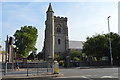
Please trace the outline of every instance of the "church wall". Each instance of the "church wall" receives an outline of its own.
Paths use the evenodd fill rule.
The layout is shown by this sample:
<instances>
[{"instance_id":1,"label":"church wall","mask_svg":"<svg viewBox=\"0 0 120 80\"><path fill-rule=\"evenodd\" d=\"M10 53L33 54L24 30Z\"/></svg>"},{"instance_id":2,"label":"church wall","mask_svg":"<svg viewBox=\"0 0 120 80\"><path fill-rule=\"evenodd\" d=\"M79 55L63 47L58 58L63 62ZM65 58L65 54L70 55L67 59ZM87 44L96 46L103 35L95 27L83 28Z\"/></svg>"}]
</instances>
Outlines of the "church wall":
<instances>
[{"instance_id":1,"label":"church wall","mask_svg":"<svg viewBox=\"0 0 120 80\"><path fill-rule=\"evenodd\" d=\"M66 18L62 17L57 16L59 17L54 16L54 25L55 29L54 27L55 31L54 29L55 33L55 53L60 53L58 54L63 55L65 53L66 49L65 45L66 47L66 38L65 40L66 36L67 31L66 33L67 29L66 31L67 27L67 18L65 17ZM59 34L57 31L57 27L59 24L61 28L61 32ZM60 44L58 44L58 39L60 39Z\"/></svg>"}]
</instances>

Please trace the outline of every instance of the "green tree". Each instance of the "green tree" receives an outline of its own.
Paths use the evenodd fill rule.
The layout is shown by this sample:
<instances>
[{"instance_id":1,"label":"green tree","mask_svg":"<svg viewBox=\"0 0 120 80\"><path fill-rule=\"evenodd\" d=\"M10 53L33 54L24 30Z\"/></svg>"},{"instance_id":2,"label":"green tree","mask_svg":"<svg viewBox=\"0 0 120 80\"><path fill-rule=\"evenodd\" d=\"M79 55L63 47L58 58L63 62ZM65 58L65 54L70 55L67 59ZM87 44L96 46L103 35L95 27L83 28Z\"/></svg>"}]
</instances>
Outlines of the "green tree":
<instances>
[{"instance_id":1,"label":"green tree","mask_svg":"<svg viewBox=\"0 0 120 80\"><path fill-rule=\"evenodd\" d=\"M90 56L95 56L98 60L104 56L106 56L110 57L109 50L109 37L108 39L109 34L105 34L101 35L95 35L89 38L90 37L87 37L87 41L83 44L83 48L82 52L83 52ZM120 51L119 53L120 45L120 36L118 34L114 33L111 32L110 34L112 45L112 50L113 58L115 59L116 58L120 58Z\"/></svg>"},{"instance_id":2,"label":"green tree","mask_svg":"<svg viewBox=\"0 0 120 80\"><path fill-rule=\"evenodd\" d=\"M28 57L29 60L34 60L35 59L37 55L36 51L38 50L36 49L31 52L33 53L30 53L30 55Z\"/></svg>"},{"instance_id":3,"label":"green tree","mask_svg":"<svg viewBox=\"0 0 120 80\"><path fill-rule=\"evenodd\" d=\"M90 38L88 37L86 42L84 44L83 48L83 52L90 56L96 56L97 58L98 59L102 57L102 56L106 56L108 52L108 39L104 36L106 35L96 35L98 36L94 36Z\"/></svg>"},{"instance_id":4,"label":"green tree","mask_svg":"<svg viewBox=\"0 0 120 80\"><path fill-rule=\"evenodd\" d=\"M6 51L1 51L2 54L6 54Z\"/></svg>"},{"instance_id":5,"label":"green tree","mask_svg":"<svg viewBox=\"0 0 120 80\"><path fill-rule=\"evenodd\" d=\"M35 48L35 46L38 34L37 36L37 29L35 27L29 26L23 26L25 27L21 27L21 29L16 31L14 35L15 39L15 44L18 50L17 49L18 52L17 53L23 58L27 57L30 51L33 51Z\"/></svg>"},{"instance_id":6,"label":"green tree","mask_svg":"<svg viewBox=\"0 0 120 80\"><path fill-rule=\"evenodd\" d=\"M60 57L59 54L55 53L54 55L54 59L57 60L59 60Z\"/></svg>"},{"instance_id":7,"label":"green tree","mask_svg":"<svg viewBox=\"0 0 120 80\"><path fill-rule=\"evenodd\" d=\"M110 33L111 36L109 37L111 38L112 50L113 60L118 60L119 59L120 61L120 50L119 52L120 48L120 35L119 35L115 33ZM110 36L108 35L110 34L106 34L106 37Z\"/></svg>"},{"instance_id":8,"label":"green tree","mask_svg":"<svg viewBox=\"0 0 120 80\"><path fill-rule=\"evenodd\" d=\"M81 59L77 57L73 57L74 62L75 61L79 61Z\"/></svg>"},{"instance_id":9,"label":"green tree","mask_svg":"<svg viewBox=\"0 0 120 80\"><path fill-rule=\"evenodd\" d=\"M72 50L70 51L71 59L71 60L78 61L80 60L80 58L82 55L81 51L77 50Z\"/></svg>"}]
</instances>

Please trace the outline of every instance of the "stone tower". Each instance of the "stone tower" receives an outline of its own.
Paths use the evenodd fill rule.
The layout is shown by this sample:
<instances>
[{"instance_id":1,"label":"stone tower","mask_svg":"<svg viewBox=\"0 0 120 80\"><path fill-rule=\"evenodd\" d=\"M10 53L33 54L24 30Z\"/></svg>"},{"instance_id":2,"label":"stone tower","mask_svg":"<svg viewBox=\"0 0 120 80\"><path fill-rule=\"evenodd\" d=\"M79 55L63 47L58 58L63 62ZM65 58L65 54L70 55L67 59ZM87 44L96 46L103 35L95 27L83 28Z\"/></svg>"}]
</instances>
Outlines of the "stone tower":
<instances>
[{"instance_id":1,"label":"stone tower","mask_svg":"<svg viewBox=\"0 0 120 80\"><path fill-rule=\"evenodd\" d=\"M67 18L65 17L61 17L57 16L59 17L54 16L54 10L53 12L52 7L50 3L48 9L46 13L47 13L47 15L45 23L46 26L45 31L45 38L43 51L44 53L44 57L46 61L48 58L51 58L55 55L59 55L59 56L64 58L66 55L69 47L68 36L68 31L67 22ZM54 48L53 46L54 44Z\"/></svg>"}]
</instances>

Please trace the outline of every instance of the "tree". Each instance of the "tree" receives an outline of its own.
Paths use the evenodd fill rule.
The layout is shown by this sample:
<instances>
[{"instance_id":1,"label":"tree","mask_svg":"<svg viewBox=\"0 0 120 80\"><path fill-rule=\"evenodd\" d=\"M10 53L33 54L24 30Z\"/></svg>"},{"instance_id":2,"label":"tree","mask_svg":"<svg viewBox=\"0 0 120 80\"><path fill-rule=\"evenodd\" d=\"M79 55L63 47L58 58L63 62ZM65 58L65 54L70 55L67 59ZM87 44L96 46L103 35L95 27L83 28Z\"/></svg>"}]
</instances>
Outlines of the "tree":
<instances>
[{"instance_id":1,"label":"tree","mask_svg":"<svg viewBox=\"0 0 120 80\"><path fill-rule=\"evenodd\" d=\"M28 57L29 60L34 60L35 59L37 55L36 51L38 50L36 49L31 52L33 53L30 53L30 55Z\"/></svg>"},{"instance_id":2,"label":"tree","mask_svg":"<svg viewBox=\"0 0 120 80\"><path fill-rule=\"evenodd\" d=\"M98 59L102 57L103 56L109 55L108 54L108 45L109 47L108 43L108 39L103 35L96 35L98 36L94 36L90 38L88 36L87 41L82 45L84 45L83 48L83 52L90 56L96 56L97 58Z\"/></svg>"},{"instance_id":3,"label":"tree","mask_svg":"<svg viewBox=\"0 0 120 80\"><path fill-rule=\"evenodd\" d=\"M115 33L110 33L111 36L109 37L111 38L112 50L113 60L118 60L119 59L120 61L120 50L119 52L120 48L120 35L119 35ZM110 35L108 34L105 36L108 37Z\"/></svg>"},{"instance_id":4,"label":"tree","mask_svg":"<svg viewBox=\"0 0 120 80\"><path fill-rule=\"evenodd\" d=\"M83 56L82 55L81 51L77 50L72 50L70 51L71 59L75 61L79 61L81 59L79 58Z\"/></svg>"},{"instance_id":5,"label":"tree","mask_svg":"<svg viewBox=\"0 0 120 80\"><path fill-rule=\"evenodd\" d=\"M55 60L59 60L60 59L60 55L56 53L55 52L54 57Z\"/></svg>"},{"instance_id":6,"label":"tree","mask_svg":"<svg viewBox=\"0 0 120 80\"><path fill-rule=\"evenodd\" d=\"M38 59L39 60L43 60L44 59L43 54L44 56L43 52L39 52L36 56Z\"/></svg>"},{"instance_id":7,"label":"tree","mask_svg":"<svg viewBox=\"0 0 120 80\"><path fill-rule=\"evenodd\" d=\"M23 26L25 27L21 27L21 29L16 31L14 35L15 39L15 44L17 48L17 53L23 58L27 57L30 51L33 51L35 48L35 46L38 34L37 36L37 29L35 27L29 26Z\"/></svg>"},{"instance_id":8,"label":"tree","mask_svg":"<svg viewBox=\"0 0 120 80\"><path fill-rule=\"evenodd\" d=\"M2 54L6 54L6 51L1 51Z\"/></svg>"},{"instance_id":9,"label":"tree","mask_svg":"<svg viewBox=\"0 0 120 80\"><path fill-rule=\"evenodd\" d=\"M98 59L102 58L104 56L108 56L110 59L109 46L109 39L108 38L109 34L105 34L101 35L97 34L99 35L95 35L89 38L90 37L87 37L87 41L83 44L83 48L82 52L83 52L90 56L94 56ZM120 51L119 53L120 45L120 36L118 34L114 33L111 32L110 34L112 45L112 52L114 60L116 57L120 58Z\"/></svg>"},{"instance_id":10,"label":"tree","mask_svg":"<svg viewBox=\"0 0 120 80\"><path fill-rule=\"evenodd\" d=\"M81 59L77 57L73 57L73 61L79 61Z\"/></svg>"}]
</instances>

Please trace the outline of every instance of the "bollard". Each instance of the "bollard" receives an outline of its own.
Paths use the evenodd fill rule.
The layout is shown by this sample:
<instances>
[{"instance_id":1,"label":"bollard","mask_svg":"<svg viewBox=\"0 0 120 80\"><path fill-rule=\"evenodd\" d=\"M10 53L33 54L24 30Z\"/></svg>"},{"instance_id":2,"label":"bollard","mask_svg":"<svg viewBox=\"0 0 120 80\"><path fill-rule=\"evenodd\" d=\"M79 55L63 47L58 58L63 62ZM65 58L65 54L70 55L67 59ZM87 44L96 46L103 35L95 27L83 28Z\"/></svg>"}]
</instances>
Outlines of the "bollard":
<instances>
[{"instance_id":1,"label":"bollard","mask_svg":"<svg viewBox=\"0 0 120 80\"><path fill-rule=\"evenodd\" d=\"M59 63L56 61L54 61L54 74L59 74Z\"/></svg>"}]
</instances>

